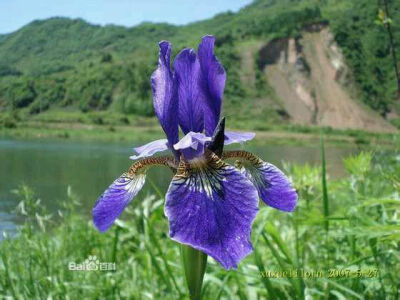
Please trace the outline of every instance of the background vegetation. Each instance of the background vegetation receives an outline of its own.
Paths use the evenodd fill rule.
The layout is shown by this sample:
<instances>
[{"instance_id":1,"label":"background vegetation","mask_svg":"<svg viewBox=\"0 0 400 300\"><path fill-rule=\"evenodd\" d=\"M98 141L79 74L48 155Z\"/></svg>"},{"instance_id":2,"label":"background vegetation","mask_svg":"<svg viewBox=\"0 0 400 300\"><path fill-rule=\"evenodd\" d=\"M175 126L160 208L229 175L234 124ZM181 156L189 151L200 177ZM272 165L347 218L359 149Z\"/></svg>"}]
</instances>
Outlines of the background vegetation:
<instances>
[{"instance_id":1,"label":"background vegetation","mask_svg":"<svg viewBox=\"0 0 400 300\"><path fill-rule=\"evenodd\" d=\"M225 107L226 114L236 115L237 119L268 119L268 123L282 123L287 117L278 104L265 106L262 110L254 109L257 97L273 93L266 82L259 79L255 91L240 81L240 64L241 44L257 39L268 40L279 37L297 36L306 25L323 22L330 25L336 40L343 50L346 59L352 71L351 85L354 85L360 99L384 116L391 112L400 112L396 97L396 80L386 28L377 24L379 8L383 8L383 3L366 0L355 1L349 0L257 0L237 13L223 13L211 19L182 26L146 23L130 28L115 26L98 27L79 19L55 18L33 22L17 31L0 37L0 110L11 120L15 119L16 110L22 119L50 110L67 110L86 112L103 110L140 116L153 116L149 80L149 76L156 66L157 43L166 38L174 44L174 56L181 47L195 47L203 34L214 34L217 38L217 54L224 64L228 73ZM393 0L387 0L390 9L395 48L400 54L400 2ZM253 63L257 66L257 56Z\"/></svg>"}]
</instances>

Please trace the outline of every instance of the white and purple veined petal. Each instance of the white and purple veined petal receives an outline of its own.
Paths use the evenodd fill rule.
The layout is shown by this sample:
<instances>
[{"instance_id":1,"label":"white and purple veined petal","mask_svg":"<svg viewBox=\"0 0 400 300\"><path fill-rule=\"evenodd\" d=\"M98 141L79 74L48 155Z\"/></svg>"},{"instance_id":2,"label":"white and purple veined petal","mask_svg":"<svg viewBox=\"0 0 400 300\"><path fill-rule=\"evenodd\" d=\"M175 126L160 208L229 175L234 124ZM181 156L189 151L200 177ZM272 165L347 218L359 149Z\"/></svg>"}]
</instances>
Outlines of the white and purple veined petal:
<instances>
[{"instance_id":1,"label":"white and purple veined petal","mask_svg":"<svg viewBox=\"0 0 400 300\"><path fill-rule=\"evenodd\" d=\"M267 162L263 162L258 165L250 168L248 171L250 175L250 180L253 182L257 189L260 197L267 205L286 212L291 212L295 210L297 203L298 196L297 193L288 177L278 168L272 164Z\"/></svg>"},{"instance_id":2,"label":"white and purple veined petal","mask_svg":"<svg viewBox=\"0 0 400 300\"><path fill-rule=\"evenodd\" d=\"M178 102L176 91L177 88L175 80L170 68L171 45L168 41L163 41L159 43L160 50L159 55L158 68L153 73L151 77L151 84L153 96L153 103L155 112L159 120L161 126L166 134L166 135L171 146L179 140L178 131L178 120L177 116L179 103Z\"/></svg>"},{"instance_id":3,"label":"white and purple veined petal","mask_svg":"<svg viewBox=\"0 0 400 300\"><path fill-rule=\"evenodd\" d=\"M174 145L174 150L180 150L186 160L190 161L191 160L202 157L204 153L206 143L211 141L211 137L208 137L201 133L190 132L184 136L179 142Z\"/></svg>"},{"instance_id":4,"label":"white and purple veined petal","mask_svg":"<svg viewBox=\"0 0 400 300\"><path fill-rule=\"evenodd\" d=\"M255 133L249 132L241 132L225 131L225 138L224 145L227 145L235 143L243 143L251 140L255 137Z\"/></svg>"},{"instance_id":5,"label":"white and purple veined petal","mask_svg":"<svg viewBox=\"0 0 400 300\"><path fill-rule=\"evenodd\" d=\"M103 232L107 231L123 211L126 207L142 188L145 182L145 174L139 174L131 176L125 173L112 183L98 199L92 211L94 224L99 231Z\"/></svg>"},{"instance_id":6,"label":"white and purple veined petal","mask_svg":"<svg viewBox=\"0 0 400 300\"><path fill-rule=\"evenodd\" d=\"M135 152L139 154L137 155L130 156L130 159L135 160L145 157L149 157L158 152L161 152L169 149L168 139L159 139L161 140L156 140L139 147L134 148Z\"/></svg>"},{"instance_id":7,"label":"white and purple veined petal","mask_svg":"<svg viewBox=\"0 0 400 300\"><path fill-rule=\"evenodd\" d=\"M171 238L176 241L190 246L204 252L212 257L226 269L236 268L238 263L253 250L251 242L251 227L258 210L258 197L256 188L248 179L235 168L224 163L214 154L208 150L204 158L203 164L198 160L194 166L181 161L178 171L171 183L167 193L165 205L165 213L169 221Z\"/></svg>"},{"instance_id":8,"label":"white and purple veined petal","mask_svg":"<svg viewBox=\"0 0 400 300\"><path fill-rule=\"evenodd\" d=\"M237 159L237 166L244 175L247 176L257 189L259 196L267 205L286 212L291 212L295 210L297 203L298 195L289 178L278 168L272 164L264 161L251 153L246 151L227 151L223 153L223 159Z\"/></svg>"},{"instance_id":9,"label":"white and purple veined petal","mask_svg":"<svg viewBox=\"0 0 400 300\"><path fill-rule=\"evenodd\" d=\"M179 101L179 124L184 134L191 132L202 132L204 128L204 116L205 96L200 84L201 76L201 72L199 60L194 50L192 49L183 49L177 56L174 61L175 78L177 86L177 93ZM176 115L174 117L178 119Z\"/></svg>"},{"instance_id":10,"label":"white and purple veined petal","mask_svg":"<svg viewBox=\"0 0 400 300\"><path fill-rule=\"evenodd\" d=\"M203 37L198 49L198 54L201 70L201 87L205 96L204 117L204 126L206 135L211 136L218 123L220 116L223 97L226 79L226 72L222 65L218 60L214 53L214 49L215 37L208 35Z\"/></svg>"},{"instance_id":11,"label":"white and purple veined petal","mask_svg":"<svg viewBox=\"0 0 400 300\"><path fill-rule=\"evenodd\" d=\"M257 164L244 164L242 171L252 182L257 189L259 196L265 204L282 211L291 212L295 210L297 203L297 193L288 177L278 168L272 164L260 160Z\"/></svg>"}]
</instances>

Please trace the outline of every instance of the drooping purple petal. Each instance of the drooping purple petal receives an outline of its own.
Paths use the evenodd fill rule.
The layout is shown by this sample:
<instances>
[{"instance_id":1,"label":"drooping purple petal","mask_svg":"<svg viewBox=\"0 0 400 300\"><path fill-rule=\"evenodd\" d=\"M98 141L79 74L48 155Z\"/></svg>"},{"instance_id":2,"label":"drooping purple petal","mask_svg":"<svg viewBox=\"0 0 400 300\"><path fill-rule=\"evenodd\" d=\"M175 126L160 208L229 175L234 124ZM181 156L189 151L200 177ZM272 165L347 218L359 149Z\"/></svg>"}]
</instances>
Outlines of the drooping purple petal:
<instances>
[{"instance_id":1,"label":"drooping purple petal","mask_svg":"<svg viewBox=\"0 0 400 300\"><path fill-rule=\"evenodd\" d=\"M211 137L207 137L202 133L198 133L190 132L184 136L179 142L174 145L174 149L176 150L180 150L186 160L193 160L191 159L197 158L203 155L205 147L205 143L211 141Z\"/></svg>"},{"instance_id":2,"label":"drooping purple petal","mask_svg":"<svg viewBox=\"0 0 400 300\"><path fill-rule=\"evenodd\" d=\"M224 163L214 154L207 152L208 158L204 158L204 165L198 164L191 166L182 162L170 185L166 198L165 213L169 221L171 238L178 242L189 245L208 254L220 263L225 269L236 268L238 263L252 251L251 236L251 226L257 212L258 200L257 191L251 182L236 169Z\"/></svg>"},{"instance_id":3,"label":"drooping purple petal","mask_svg":"<svg viewBox=\"0 0 400 300\"><path fill-rule=\"evenodd\" d=\"M215 38L209 35L203 37L198 49L198 55L200 63L202 76L201 85L206 96L205 99L206 100L204 121L205 131L208 136L212 135L220 117L224 89L226 78L226 72L214 54L214 46Z\"/></svg>"},{"instance_id":4,"label":"drooping purple petal","mask_svg":"<svg viewBox=\"0 0 400 300\"><path fill-rule=\"evenodd\" d=\"M170 67L171 44L166 41L162 41L159 45L160 49L158 67L151 76L151 84L153 95L153 103L155 111L161 125L167 136L171 146L178 141L178 121L177 117L178 109L178 101L176 93L176 85Z\"/></svg>"},{"instance_id":5,"label":"drooping purple petal","mask_svg":"<svg viewBox=\"0 0 400 300\"><path fill-rule=\"evenodd\" d=\"M288 212L294 211L297 204L297 193L289 179L281 170L272 164L261 161L255 165L246 165L245 173L255 186L261 199L268 205L277 209Z\"/></svg>"},{"instance_id":6,"label":"drooping purple petal","mask_svg":"<svg viewBox=\"0 0 400 300\"><path fill-rule=\"evenodd\" d=\"M200 77L201 75L200 64L197 56L193 49L184 49L176 56L174 63L175 76L177 85L177 91L179 102L179 124L185 134L191 131L194 132L202 132L204 128L204 94L200 86Z\"/></svg>"},{"instance_id":7,"label":"drooping purple petal","mask_svg":"<svg viewBox=\"0 0 400 300\"><path fill-rule=\"evenodd\" d=\"M107 231L126 207L142 188L145 182L145 174L138 174L130 177L126 174L124 174L116 179L98 199L92 211L94 224L99 231L103 232Z\"/></svg>"},{"instance_id":8,"label":"drooping purple petal","mask_svg":"<svg viewBox=\"0 0 400 300\"><path fill-rule=\"evenodd\" d=\"M225 131L225 138L224 145L228 145L234 143L243 143L247 141L251 140L255 137L255 133L249 132L239 132Z\"/></svg>"},{"instance_id":9,"label":"drooping purple petal","mask_svg":"<svg viewBox=\"0 0 400 300\"><path fill-rule=\"evenodd\" d=\"M161 140L156 140L139 147L134 148L134 150L139 154L137 155L130 156L130 159L135 160L139 159L140 158L151 156L156 153L162 151L168 150L168 140L166 139L159 139Z\"/></svg>"}]
</instances>

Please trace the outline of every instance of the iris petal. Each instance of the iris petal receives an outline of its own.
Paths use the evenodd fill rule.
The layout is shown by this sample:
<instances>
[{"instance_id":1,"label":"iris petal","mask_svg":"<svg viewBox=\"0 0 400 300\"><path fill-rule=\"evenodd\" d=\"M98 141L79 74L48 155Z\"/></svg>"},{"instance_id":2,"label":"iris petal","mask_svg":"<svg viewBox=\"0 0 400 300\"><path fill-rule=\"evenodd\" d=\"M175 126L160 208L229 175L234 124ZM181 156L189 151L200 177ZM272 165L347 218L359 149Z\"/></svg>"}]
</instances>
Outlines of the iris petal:
<instances>
[{"instance_id":1,"label":"iris petal","mask_svg":"<svg viewBox=\"0 0 400 300\"><path fill-rule=\"evenodd\" d=\"M215 38L209 35L203 37L198 49L198 55L200 63L202 75L201 86L206 96L205 99L206 100L204 121L205 131L208 136L212 135L220 117L221 108L226 78L226 72L214 54L214 46Z\"/></svg>"},{"instance_id":2,"label":"iris petal","mask_svg":"<svg viewBox=\"0 0 400 300\"><path fill-rule=\"evenodd\" d=\"M242 143L251 140L255 137L255 133L249 132L237 132L225 131L225 138L224 145L228 145L234 143Z\"/></svg>"},{"instance_id":3,"label":"iris petal","mask_svg":"<svg viewBox=\"0 0 400 300\"><path fill-rule=\"evenodd\" d=\"M97 200L92 211L94 224L99 231L105 232L114 222L126 207L142 188L145 182L146 172L149 167L157 165L171 168L174 172L176 169L175 158L171 156L161 156L159 157L155 157L145 158L132 164L128 171L115 180Z\"/></svg>"},{"instance_id":4,"label":"iris petal","mask_svg":"<svg viewBox=\"0 0 400 300\"><path fill-rule=\"evenodd\" d=\"M257 166L251 166L247 171L251 180L257 188L260 198L268 205L277 209L288 212L291 212L295 210L297 203L297 193L290 181L282 171L274 165L267 162L263 162Z\"/></svg>"},{"instance_id":5,"label":"iris petal","mask_svg":"<svg viewBox=\"0 0 400 300\"><path fill-rule=\"evenodd\" d=\"M251 182L236 169L224 163L213 153L207 151L203 164L199 162L194 165L190 165L182 161L171 183L166 197L165 212L170 224L170 237L174 240L205 252L219 262L225 269L236 268L239 261L249 254L253 248L250 240L252 223L257 213L258 200L257 191Z\"/></svg>"},{"instance_id":6,"label":"iris petal","mask_svg":"<svg viewBox=\"0 0 400 300\"><path fill-rule=\"evenodd\" d=\"M168 150L168 140L166 139L159 139L161 140L156 140L139 147L134 148L134 150L139 154L137 155L130 156L130 159L134 160L145 157L151 156L156 153L162 151Z\"/></svg>"},{"instance_id":7,"label":"iris petal","mask_svg":"<svg viewBox=\"0 0 400 300\"><path fill-rule=\"evenodd\" d=\"M198 133L190 132L182 138L179 142L174 145L174 149L177 150L181 150L181 152L186 160L191 160L198 157L202 156L204 152L205 147L205 143L211 141L211 137L207 137L202 133Z\"/></svg>"},{"instance_id":8,"label":"iris petal","mask_svg":"<svg viewBox=\"0 0 400 300\"><path fill-rule=\"evenodd\" d=\"M116 179L98 199L92 211L94 224L99 231L103 232L107 231L126 207L142 188L145 182L145 174L140 174L129 176L125 173L123 175Z\"/></svg>"},{"instance_id":9,"label":"iris petal","mask_svg":"<svg viewBox=\"0 0 400 300\"><path fill-rule=\"evenodd\" d=\"M166 41L162 41L159 45L160 49L158 67L151 76L151 84L153 95L153 103L155 111L161 125L167 136L171 146L178 141L178 121L176 117L178 110L178 103L176 95L176 86L170 67L171 44Z\"/></svg>"},{"instance_id":10,"label":"iris petal","mask_svg":"<svg viewBox=\"0 0 400 300\"><path fill-rule=\"evenodd\" d=\"M179 53L175 59L174 64L175 75L177 84L177 90L179 102L179 124L185 134L191 131L194 132L202 132L204 128L204 94L200 86L200 78L201 74L199 61L197 56L193 49L184 49Z\"/></svg>"},{"instance_id":11,"label":"iris petal","mask_svg":"<svg viewBox=\"0 0 400 300\"><path fill-rule=\"evenodd\" d=\"M243 174L245 174L253 183L257 189L260 197L266 204L277 209L288 212L294 211L296 207L298 198L297 193L288 177L278 168L272 164L263 161L259 158L251 153L246 151L227 151L223 153L223 159L235 158L239 160L239 166Z\"/></svg>"}]
</instances>

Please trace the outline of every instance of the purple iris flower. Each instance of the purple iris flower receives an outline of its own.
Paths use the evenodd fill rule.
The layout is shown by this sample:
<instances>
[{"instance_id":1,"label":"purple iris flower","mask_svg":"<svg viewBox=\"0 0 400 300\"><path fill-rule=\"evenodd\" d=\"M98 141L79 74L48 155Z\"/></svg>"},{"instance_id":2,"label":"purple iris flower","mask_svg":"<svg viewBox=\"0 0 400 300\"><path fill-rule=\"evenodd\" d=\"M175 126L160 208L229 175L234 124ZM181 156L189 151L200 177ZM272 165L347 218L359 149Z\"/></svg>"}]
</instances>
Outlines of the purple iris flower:
<instances>
[{"instance_id":1,"label":"purple iris flower","mask_svg":"<svg viewBox=\"0 0 400 300\"><path fill-rule=\"evenodd\" d=\"M192 49L183 49L175 58L172 72L170 66L171 44L166 41L160 42L159 63L151 78L151 82L155 112L168 139L157 140L135 149L138 154L129 158L137 161L123 174L110 185L97 201L93 209L93 220L96 227L103 233L108 229L145 184L146 170L151 166L158 165L170 167L174 174L165 199L165 214L168 219L170 237L177 242L188 245L209 255L221 264L225 269L236 268L239 261L252 252L251 233L252 224L258 210L259 197L268 205L283 211L289 212L295 209L297 202L297 194L290 181L276 166L263 161L248 151L223 151L224 144L241 143L253 139L255 133L225 132L225 118L220 119L221 108L226 76L225 70L214 54L214 36L204 36L196 52ZM157 152L169 150L174 155L150 157ZM236 160L235 167L225 162L230 159ZM179 141L179 126L184 135Z\"/></svg>"}]
</instances>

